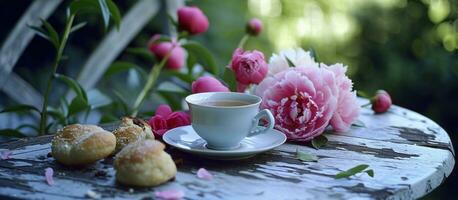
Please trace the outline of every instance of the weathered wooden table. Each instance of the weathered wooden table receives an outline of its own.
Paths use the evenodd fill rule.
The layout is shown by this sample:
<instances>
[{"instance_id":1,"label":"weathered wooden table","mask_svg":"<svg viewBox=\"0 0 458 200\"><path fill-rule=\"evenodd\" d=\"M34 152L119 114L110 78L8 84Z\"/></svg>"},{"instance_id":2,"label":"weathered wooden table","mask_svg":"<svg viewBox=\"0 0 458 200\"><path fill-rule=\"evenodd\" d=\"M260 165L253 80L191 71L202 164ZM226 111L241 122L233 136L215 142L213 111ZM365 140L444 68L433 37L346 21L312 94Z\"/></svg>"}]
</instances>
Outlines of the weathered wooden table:
<instances>
[{"instance_id":1,"label":"weathered wooden table","mask_svg":"<svg viewBox=\"0 0 458 200\"><path fill-rule=\"evenodd\" d=\"M353 127L349 133L327 135L329 142L324 148L317 150L307 146L287 143L274 150L259 155L250 159L239 161L219 161L209 160L181 153L173 149L168 149L175 160L183 161L177 164L179 171L175 180L155 188L130 188L116 184L111 157L94 165L83 168L71 168L60 165L51 157L46 156L50 151L50 142L52 135L1 144L0 149L9 149L13 151L12 159L0 160L0 199L9 198L44 199L77 199L86 198L87 191L91 190L101 195L105 199L154 199L154 191L173 188L184 191L186 199L357 199L410 199L422 197L441 184L454 168L454 151L450 140L446 132L434 122L414 112L394 106L387 114L375 115L368 109L364 109L360 118L366 127ZM368 164L375 172L375 177L371 178L365 174L357 175L347 179L334 179L335 174L359 164ZM319 156L318 162L302 162L295 158L296 148ZM214 176L214 180L209 181L198 179L195 174L199 167L207 168ZM55 172L55 185L50 186L45 183L44 170L51 166Z\"/></svg>"}]
</instances>

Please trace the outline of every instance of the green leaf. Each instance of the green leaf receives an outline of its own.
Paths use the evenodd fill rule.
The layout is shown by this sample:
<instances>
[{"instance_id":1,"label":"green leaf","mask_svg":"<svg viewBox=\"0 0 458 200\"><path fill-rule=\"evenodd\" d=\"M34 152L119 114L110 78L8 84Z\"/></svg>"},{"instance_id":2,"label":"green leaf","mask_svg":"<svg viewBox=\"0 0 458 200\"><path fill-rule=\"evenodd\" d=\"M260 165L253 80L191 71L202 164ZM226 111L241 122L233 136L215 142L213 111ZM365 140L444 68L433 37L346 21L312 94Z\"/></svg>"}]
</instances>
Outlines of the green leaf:
<instances>
[{"instance_id":1,"label":"green leaf","mask_svg":"<svg viewBox=\"0 0 458 200\"><path fill-rule=\"evenodd\" d=\"M287 60L289 67L295 67L295 65L286 55L285 58Z\"/></svg>"},{"instance_id":2,"label":"green leaf","mask_svg":"<svg viewBox=\"0 0 458 200\"><path fill-rule=\"evenodd\" d=\"M117 61L113 63L112 63L108 69L106 71L104 76L105 76L106 79L114 74L130 70L131 69L136 69L137 67L137 65L133 63L121 61Z\"/></svg>"},{"instance_id":3,"label":"green leaf","mask_svg":"<svg viewBox=\"0 0 458 200\"><path fill-rule=\"evenodd\" d=\"M335 179L347 178L356 174L362 172L370 166L366 164L360 164L362 165L358 165L345 171L343 171L335 175ZM369 173L371 173L373 176L373 170L372 173L368 171L368 175L370 175Z\"/></svg>"},{"instance_id":4,"label":"green leaf","mask_svg":"<svg viewBox=\"0 0 458 200\"><path fill-rule=\"evenodd\" d=\"M99 123L100 124L105 124L107 123L119 121L119 118L115 116L108 114L107 115L103 115L100 120Z\"/></svg>"},{"instance_id":5,"label":"green leaf","mask_svg":"<svg viewBox=\"0 0 458 200\"><path fill-rule=\"evenodd\" d=\"M16 105L8 107L0 111L0 113L8 113L13 112L15 113L19 112L32 111L36 111L37 113L41 113L39 109L38 109L33 106L29 105L22 104L20 105Z\"/></svg>"},{"instance_id":6,"label":"green leaf","mask_svg":"<svg viewBox=\"0 0 458 200\"><path fill-rule=\"evenodd\" d=\"M145 59L149 61L154 61L155 59L154 55L146 48L140 47L136 47L138 48L130 48L126 49L126 52L129 53L139 56L140 56Z\"/></svg>"},{"instance_id":7,"label":"green leaf","mask_svg":"<svg viewBox=\"0 0 458 200\"><path fill-rule=\"evenodd\" d=\"M359 120L354 121L352 124L352 126L359 127L366 127L365 123L362 121L358 119Z\"/></svg>"},{"instance_id":8,"label":"green leaf","mask_svg":"<svg viewBox=\"0 0 458 200\"><path fill-rule=\"evenodd\" d=\"M311 55L315 60L315 62L319 63L319 59L317 54L314 48L309 48L309 50L311 54Z\"/></svg>"},{"instance_id":9,"label":"green leaf","mask_svg":"<svg viewBox=\"0 0 458 200\"><path fill-rule=\"evenodd\" d=\"M93 0L75 0L74 2L73 0L69 7L70 9L70 14L71 14L75 15L76 13L81 11L84 10L94 10L99 9L99 5L97 1Z\"/></svg>"},{"instance_id":10,"label":"green leaf","mask_svg":"<svg viewBox=\"0 0 458 200\"><path fill-rule=\"evenodd\" d=\"M194 55L190 54L188 54L187 61L186 65L187 63L188 74L192 75L194 67L197 62L196 57Z\"/></svg>"},{"instance_id":11,"label":"green leaf","mask_svg":"<svg viewBox=\"0 0 458 200\"><path fill-rule=\"evenodd\" d=\"M194 81L196 80L191 75L182 73L177 71L169 70L165 70L162 72L164 75L176 77L185 82L190 84Z\"/></svg>"},{"instance_id":12,"label":"green leaf","mask_svg":"<svg viewBox=\"0 0 458 200\"><path fill-rule=\"evenodd\" d=\"M364 172L367 173L370 177L374 177L374 171L371 169L367 170Z\"/></svg>"},{"instance_id":13,"label":"green leaf","mask_svg":"<svg viewBox=\"0 0 458 200\"><path fill-rule=\"evenodd\" d=\"M35 31L37 35L38 35L51 42L52 42L46 31L40 27L33 26L29 25L27 25L27 26Z\"/></svg>"},{"instance_id":14,"label":"green leaf","mask_svg":"<svg viewBox=\"0 0 458 200\"><path fill-rule=\"evenodd\" d=\"M70 33L72 33L80 29L86 25L88 23L86 22L82 22L80 23L79 23L71 28Z\"/></svg>"},{"instance_id":15,"label":"green leaf","mask_svg":"<svg viewBox=\"0 0 458 200\"><path fill-rule=\"evenodd\" d=\"M53 107L48 107L47 111L48 113L48 115L52 116L54 120L61 122L59 123L63 123L67 120L66 119L65 113L61 112L59 109L51 108Z\"/></svg>"},{"instance_id":16,"label":"green leaf","mask_svg":"<svg viewBox=\"0 0 458 200\"><path fill-rule=\"evenodd\" d=\"M71 3L69 7L70 9L70 14L74 15L78 12L83 11L99 11L102 15L105 27L106 29L109 25L109 20L112 19L118 30L120 26L121 16L121 15L115 3L114 3L110 0L76 0Z\"/></svg>"},{"instance_id":17,"label":"green leaf","mask_svg":"<svg viewBox=\"0 0 458 200\"><path fill-rule=\"evenodd\" d=\"M39 130L39 129L36 125L32 124L23 124L17 127L16 128L17 131L21 131L19 130L26 128L30 128L38 132Z\"/></svg>"},{"instance_id":18,"label":"green leaf","mask_svg":"<svg viewBox=\"0 0 458 200\"><path fill-rule=\"evenodd\" d=\"M17 130L13 129L1 129L0 132L0 136L11 137L15 137L22 138L26 136L21 132Z\"/></svg>"},{"instance_id":19,"label":"green leaf","mask_svg":"<svg viewBox=\"0 0 458 200\"><path fill-rule=\"evenodd\" d=\"M43 25L46 29L48 33L49 34L47 34L51 42L55 47L57 49L58 49L60 45L60 41L59 36L55 29L53 28L51 24L50 24L46 21L42 19L40 19Z\"/></svg>"},{"instance_id":20,"label":"green leaf","mask_svg":"<svg viewBox=\"0 0 458 200\"><path fill-rule=\"evenodd\" d=\"M176 20L169 14L167 14L168 19L171 24L178 30L178 24Z\"/></svg>"},{"instance_id":21,"label":"green leaf","mask_svg":"<svg viewBox=\"0 0 458 200\"><path fill-rule=\"evenodd\" d=\"M76 114L80 112L85 110L89 106L87 102L81 98L77 96L71 102L69 107L68 116L71 116Z\"/></svg>"},{"instance_id":22,"label":"green leaf","mask_svg":"<svg viewBox=\"0 0 458 200\"><path fill-rule=\"evenodd\" d=\"M327 137L323 135L321 135L312 139L312 145L315 149L319 149L324 146L325 146L328 141Z\"/></svg>"},{"instance_id":23,"label":"green leaf","mask_svg":"<svg viewBox=\"0 0 458 200\"><path fill-rule=\"evenodd\" d=\"M88 97L88 104L89 104L91 109L94 109L109 105L113 102L112 101L107 95L103 94L100 90L96 89L92 89L87 93Z\"/></svg>"},{"instance_id":24,"label":"green leaf","mask_svg":"<svg viewBox=\"0 0 458 200\"><path fill-rule=\"evenodd\" d=\"M224 72L222 78L225 83L226 83L230 90L231 91L236 92L237 90L237 85L235 73L230 68L226 67L225 66Z\"/></svg>"},{"instance_id":25,"label":"green leaf","mask_svg":"<svg viewBox=\"0 0 458 200\"><path fill-rule=\"evenodd\" d=\"M117 91L114 90L113 92L118 101L116 102L120 103L124 111L125 114L130 113L129 108L129 104L128 104L126 99L124 98L122 94Z\"/></svg>"},{"instance_id":26,"label":"green leaf","mask_svg":"<svg viewBox=\"0 0 458 200\"><path fill-rule=\"evenodd\" d=\"M119 30L121 21L121 15L119 10L115 3L111 0L106 0L106 3L110 12L112 19L117 29Z\"/></svg>"},{"instance_id":27,"label":"green leaf","mask_svg":"<svg viewBox=\"0 0 458 200\"><path fill-rule=\"evenodd\" d=\"M319 158L315 155L304 152L298 150L298 147L296 150L296 158L302 161L309 162L316 162L318 159Z\"/></svg>"},{"instance_id":28,"label":"green leaf","mask_svg":"<svg viewBox=\"0 0 458 200\"><path fill-rule=\"evenodd\" d=\"M358 89L357 94L358 96L363 97L369 99L371 99L371 96L366 93L366 92L359 90Z\"/></svg>"},{"instance_id":29,"label":"green leaf","mask_svg":"<svg viewBox=\"0 0 458 200\"><path fill-rule=\"evenodd\" d=\"M192 41L189 41L185 44L181 46L187 50L189 54L193 54L198 60L199 62L204 68L206 70L214 75L218 75L218 68L215 61L213 56L209 50L205 47L200 44L200 43Z\"/></svg>"},{"instance_id":30,"label":"green leaf","mask_svg":"<svg viewBox=\"0 0 458 200\"><path fill-rule=\"evenodd\" d=\"M168 81L164 81L166 82L162 82L157 88L157 91L164 92L181 93L187 93L187 91L173 83Z\"/></svg>"},{"instance_id":31,"label":"green leaf","mask_svg":"<svg viewBox=\"0 0 458 200\"><path fill-rule=\"evenodd\" d=\"M108 6L105 0L98 0L100 11L102 15L104 21L105 29L107 29L109 25L110 17L110 12L108 8Z\"/></svg>"},{"instance_id":32,"label":"green leaf","mask_svg":"<svg viewBox=\"0 0 458 200\"><path fill-rule=\"evenodd\" d=\"M55 74L55 78L60 80L63 82L75 92L77 96L87 104L88 100L87 95L85 91L79 83L73 79L64 75L60 74Z\"/></svg>"}]
</instances>

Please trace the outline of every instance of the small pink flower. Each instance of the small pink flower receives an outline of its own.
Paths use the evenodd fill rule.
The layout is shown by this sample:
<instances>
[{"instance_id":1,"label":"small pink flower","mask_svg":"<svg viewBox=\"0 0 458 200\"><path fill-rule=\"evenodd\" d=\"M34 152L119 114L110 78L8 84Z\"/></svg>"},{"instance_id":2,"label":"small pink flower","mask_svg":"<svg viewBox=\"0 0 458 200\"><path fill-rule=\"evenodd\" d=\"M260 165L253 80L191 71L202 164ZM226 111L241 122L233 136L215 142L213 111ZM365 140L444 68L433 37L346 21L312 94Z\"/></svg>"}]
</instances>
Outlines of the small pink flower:
<instances>
[{"instance_id":1,"label":"small pink flower","mask_svg":"<svg viewBox=\"0 0 458 200\"><path fill-rule=\"evenodd\" d=\"M149 119L149 123L152 128L154 134L157 138L161 138L164 133L170 129L182 126L190 125L190 117L188 113L179 111L177 112L172 112L172 111L169 105L161 104L156 110L155 116L154 116Z\"/></svg>"},{"instance_id":2,"label":"small pink flower","mask_svg":"<svg viewBox=\"0 0 458 200\"><path fill-rule=\"evenodd\" d=\"M48 185L54 185L53 174L54 173L53 169L48 167L48 168L45 169L45 178Z\"/></svg>"},{"instance_id":3,"label":"small pink flower","mask_svg":"<svg viewBox=\"0 0 458 200\"><path fill-rule=\"evenodd\" d=\"M375 113L383 113L387 111L390 107L392 105L392 101L390 95L384 90L378 90L376 93L375 97L373 97L371 101L372 105L372 111L373 109Z\"/></svg>"},{"instance_id":4,"label":"small pink flower","mask_svg":"<svg viewBox=\"0 0 458 200\"><path fill-rule=\"evenodd\" d=\"M156 42L160 37L161 36L157 34L152 37L148 43L148 49L160 60L162 60L169 52L171 49L170 55L167 61L166 66L168 68L172 70L177 70L181 69L184 65L185 61L185 50L181 47L179 43L175 41L169 42L162 42L156 43Z\"/></svg>"},{"instance_id":5,"label":"small pink flower","mask_svg":"<svg viewBox=\"0 0 458 200\"><path fill-rule=\"evenodd\" d=\"M204 180L211 180L213 179L213 175L204 168L200 168L197 172L197 177Z\"/></svg>"},{"instance_id":6,"label":"small pink flower","mask_svg":"<svg viewBox=\"0 0 458 200\"><path fill-rule=\"evenodd\" d=\"M6 160L11 158L12 153L13 152L9 150L5 150L3 151L2 151L0 156L1 160Z\"/></svg>"},{"instance_id":7,"label":"small pink flower","mask_svg":"<svg viewBox=\"0 0 458 200\"><path fill-rule=\"evenodd\" d=\"M246 30L248 34L255 36L259 35L259 34L262 30L262 23L259 19L255 18L253 18L247 23Z\"/></svg>"},{"instance_id":8,"label":"small pink flower","mask_svg":"<svg viewBox=\"0 0 458 200\"><path fill-rule=\"evenodd\" d=\"M171 189L168 190L160 191L156 191L155 193L155 197L164 200L178 200L183 198L185 193L179 190Z\"/></svg>"},{"instance_id":9,"label":"small pink flower","mask_svg":"<svg viewBox=\"0 0 458 200\"><path fill-rule=\"evenodd\" d=\"M329 69L309 66L302 66L288 69L266 78L259 84L256 90L256 94L262 98L261 108L270 110L274 116L275 120L275 128L285 134L289 140L300 141L308 141L321 134L328 125L337 107L337 97L338 93L334 75Z\"/></svg>"},{"instance_id":10,"label":"small pink flower","mask_svg":"<svg viewBox=\"0 0 458 200\"><path fill-rule=\"evenodd\" d=\"M190 117L188 113L184 112L174 112L168 116L167 121L167 127L170 129L182 126L190 125Z\"/></svg>"},{"instance_id":11,"label":"small pink flower","mask_svg":"<svg viewBox=\"0 0 458 200\"><path fill-rule=\"evenodd\" d=\"M171 107L165 104L161 104L161 106L160 104L156 110L155 114L158 115L159 115L165 118L171 114L172 113L172 109L170 108Z\"/></svg>"},{"instance_id":12,"label":"small pink flower","mask_svg":"<svg viewBox=\"0 0 458 200\"><path fill-rule=\"evenodd\" d=\"M193 6L194 7L185 7L179 8L177 12L178 18L178 23L181 30L185 30L186 31L192 35L196 35L204 32L207 31L207 30L209 26L209 22L207 18L203 12L197 7Z\"/></svg>"},{"instance_id":13,"label":"small pink flower","mask_svg":"<svg viewBox=\"0 0 458 200\"><path fill-rule=\"evenodd\" d=\"M229 89L225 86L219 81L217 79L210 76L204 76L197 79L197 80L192 83L192 93L215 92L229 92Z\"/></svg>"},{"instance_id":14,"label":"small pink flower","mask_svg":"<svg viewBox=\"0 0 458 200\"><path fill-rule=\"evenodd\" d=\"M160 115L156 115L151 118L150 117L149 123L152 128L153 132L155 136L160 138L168 129L166 118Z\"/></svg>"},{"instance_id":15,"label":"small pink flower","mask_svg":"<svg viewBox=\"0 0 458 200\"><path fill-rule=\"evenodd\" d=\"M338 88L338 94L337 107L336 111L331 119L330 124L336 132L344 132L348 131L352 123L357 119L359 115L360 107L357 102L356 93L352 89L352 82L346 75L347 67L340 64L335 64L328 67L322 63L321 66L327 68L334 73L336 79L336 83Z\"/></svg>"},{"instance_id":16,"label":"small pink flower","mask_svg":"<svg viewBox=\"0 0 458 200\"><path fill-rule=\"evenodd\" d=\"M235 51L232 57L231 68L234 72L236 76L236 80L240 83L245 85L254 84L258 84L266 77L268 69L267 63L265 61L263 53L255 50L251 52L246 50L246 53L243 49L239 48L235 50Z\"/></svg>"}]
</instances>

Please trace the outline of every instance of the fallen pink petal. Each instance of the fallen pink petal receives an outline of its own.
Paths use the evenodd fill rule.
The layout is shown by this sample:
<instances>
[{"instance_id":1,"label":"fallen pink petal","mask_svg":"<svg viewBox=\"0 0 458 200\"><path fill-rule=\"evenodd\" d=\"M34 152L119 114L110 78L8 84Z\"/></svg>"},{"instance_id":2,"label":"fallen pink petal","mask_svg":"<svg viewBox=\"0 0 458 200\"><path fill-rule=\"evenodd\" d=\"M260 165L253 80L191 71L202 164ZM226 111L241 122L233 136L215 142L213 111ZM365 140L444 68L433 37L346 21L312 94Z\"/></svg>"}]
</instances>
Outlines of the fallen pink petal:
<instances>
[{"instance_id":1,"label":"fallen pink petal","mask_svg":"<svg viewBox=\"0 0 458 200\"><path fill-rule=\"evenodd\" d=\"M170 189L168 190L160 191L156 191L155 193L155 197L164 200L178 200L183 198L185 193L179 190L174 189Z\"/></svg>"},{"instance_id":2,"label":"fallen pink petal","mask_svg":"<svg viewBox=\"0 0 458 200\"><path fill-rule=\"evenodd\" d=\"M53 169L48 167L48 168L45 169L45 178L48 185L54 185L54 182L53 177L54 171Z\"/></svg>"},{"instance_id":3,"label":"fallen pink petal","mask_svg":"<svg viewBox=\"0 0 458 200\"><path fill-rule=\"evenodd\" d=\"M204 168L200 168L197 172L197 177L204 180L211 180L213 179L213 175Z\"/></svg>"},{"instance_id":4,"label":"fallen pink petal","mask_svg":"<svg viewBox=\"0 0 458 200\"><path fill-rule=\"evenodd\" d=\"M4 150L6 151L2 151L1 154L1 160L3 160L10 159L12 154L13 153L9 150Z\"/></svg>"}]
</instances>

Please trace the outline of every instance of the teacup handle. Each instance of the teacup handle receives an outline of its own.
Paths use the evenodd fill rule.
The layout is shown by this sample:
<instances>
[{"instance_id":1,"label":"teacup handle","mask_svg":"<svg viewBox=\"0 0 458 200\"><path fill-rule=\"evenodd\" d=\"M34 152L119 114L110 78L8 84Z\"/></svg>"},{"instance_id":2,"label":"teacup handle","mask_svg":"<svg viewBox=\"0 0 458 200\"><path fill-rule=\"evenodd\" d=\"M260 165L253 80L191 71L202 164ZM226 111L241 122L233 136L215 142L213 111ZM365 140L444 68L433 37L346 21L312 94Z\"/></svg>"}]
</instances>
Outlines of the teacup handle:
<instances>
[{"instance_id":1,"label":"teacup handle","mask_svg":"<svg viewBox=\"0 0 458 200\"><path fill-rule=\"evenodd\" d=\"M275 120L272 114L268 109L265 109L261 111L252 119L252 129L249 133L247 137L249 137L263 133L264 133L274 128ZM259 121L262 119L267 119L268 122L268 126L266 127L258 127Z\"/></svg>"}]
</instances>

